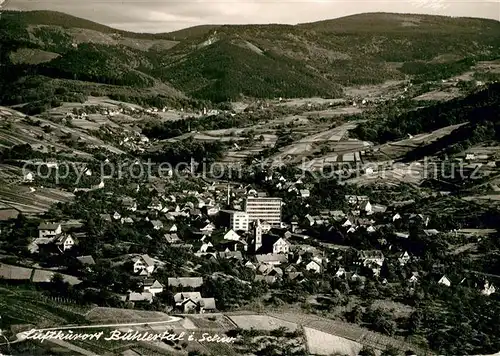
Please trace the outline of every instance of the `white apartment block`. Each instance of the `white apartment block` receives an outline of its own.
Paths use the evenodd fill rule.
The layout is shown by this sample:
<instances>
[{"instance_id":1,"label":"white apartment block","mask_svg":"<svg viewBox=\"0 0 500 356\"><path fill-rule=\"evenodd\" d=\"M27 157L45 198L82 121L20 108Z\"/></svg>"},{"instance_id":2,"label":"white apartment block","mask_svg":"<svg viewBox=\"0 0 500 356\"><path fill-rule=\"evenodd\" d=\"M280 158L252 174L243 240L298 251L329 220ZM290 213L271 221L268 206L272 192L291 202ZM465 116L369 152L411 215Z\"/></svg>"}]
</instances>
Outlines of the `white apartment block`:
<instances>
[{"instance_id":1,"label":"white apartment block","mask_svg":"<svg viewBox=\"0 0 500 356\"><path fill-rule=\"evenodd\" d=\"M243 231L247 232L249 228L249 216L246 212L240 211L233 211L231 212L230 213L229 224L231 229L235 231Z\"/></svg>"},{"instance_id":2,"label":"white apartment block","mask_svg":"<svg viewBox=\"0 0 500 356\"><path fill-rule=\"evenodd\" d=\"M245 210L248 215L250 223L251 222L258 220L266 222L273 226L281 226L281 212L282 200L281 198L263 197L249 197L246 199Z\"/></svg>"}]
</instances>

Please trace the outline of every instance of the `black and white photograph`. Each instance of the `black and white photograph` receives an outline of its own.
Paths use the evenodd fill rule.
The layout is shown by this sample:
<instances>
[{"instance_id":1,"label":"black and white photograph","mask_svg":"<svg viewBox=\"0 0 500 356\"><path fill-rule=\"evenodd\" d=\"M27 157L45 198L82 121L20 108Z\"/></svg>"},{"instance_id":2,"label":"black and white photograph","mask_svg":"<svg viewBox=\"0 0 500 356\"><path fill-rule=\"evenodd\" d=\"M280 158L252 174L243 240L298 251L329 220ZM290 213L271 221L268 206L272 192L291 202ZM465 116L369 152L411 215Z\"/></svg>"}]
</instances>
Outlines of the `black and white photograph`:
<instances>
[{"instance_id":1,"label":"black and white photograph","mask_svg":"<svg viewBox=\"0 0 500 356\"><path fill-rule=\"evenodd\" d=\"M0 356L500 356L500 0L0 0Z\"/></svg>"}]
</instances>

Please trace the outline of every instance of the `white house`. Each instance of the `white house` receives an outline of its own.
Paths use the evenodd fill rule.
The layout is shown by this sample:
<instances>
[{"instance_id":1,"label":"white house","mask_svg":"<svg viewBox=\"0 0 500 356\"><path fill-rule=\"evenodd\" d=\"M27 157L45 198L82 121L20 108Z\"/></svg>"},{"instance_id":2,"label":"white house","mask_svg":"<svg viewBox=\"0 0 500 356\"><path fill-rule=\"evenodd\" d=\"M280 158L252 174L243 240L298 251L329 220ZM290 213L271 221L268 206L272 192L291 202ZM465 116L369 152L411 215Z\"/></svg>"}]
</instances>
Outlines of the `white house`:
<instances>
[{"instance_id":1,"label":"white house","mask_svg":"<svg viewBox=\"0 0 500 356\"><path fill-rule=\"evenodd\" d=\"M133 269L134 273L139 273L144 271L148 273L149 274L153 272L155 268L154 261L147 255L142 255L140 256L139 256L133 260Z\"/></svg>"},{"instance_id":2,"label":"white house","mask_svg":"<svg viewBox=\"0 0 500 356\"><path fill-rule=\"evenodd\" d=\"M178 230L177 226L176 224L173 224L165 226L165 231L173 233L173 232L177 232Z\"/></svg>"},{"instance_id":3,"label":"white house","mask_svg":"<svg viewBox=\"0 0 500 356\"><path fill-rule=\"evenodd\" d=\"M451 285L451 281L445 276L443 276L439 279L438 284L444 285L448 287L452 286Z\"/></svg>"},{"instance_id":4,"label":"white house","mask_svg":"<svg viewBox=\"0 0 500 356\"><path fill-rule=\"evenodd\" d=\"M201 228L200 229L201 232L205 233L209 233L209 234L213 232L216 228L214 224L213 223L209 223L207 224Z\"/></svg>"},{"instance_id":5,"label":"white house","mask_svg":"<svg viewBox=\"0 0 500 356\"><path fill-rule=\"evenodd\" d=\"M303 189L299 191L302 198L309 198L310 196L310 191L307 189Z\"/></svg>"},{"instance_id":6,"label":"white house","mask_svg":"<svg viewBox=\"0 0 500 356\"><path fill-rule=\"evenodd\" d=\"M218 207L214 206L209 206L211 207L207 207L207 214L210 216L216 215L219 211L220 209Z\"/></svg>"},{"instance_id":7,"label":"white house","mask_svg":"<svg viewBox=\"0 0 500 356\"><path fill-rule=\"evenodd\" d=\"M159 220L152 220L151 222L153 226L153 227L155 230L159 230L163 228L163 223Z\"/></svg>"},{"instance_id":8,"label":"white house","mask_svg":"<svg viewBox=\"0 0 500 356\"><path fill-rule=\"evenodd\" d=\"M319 264L315 261L310 261L306 266L306 270L315 272L316 273L320 273L321 271L321 265Z\"/></svg>"},{"instance_id":9,"label":"white house","mask_svg":"<svg viewBox=\"0 0 500 356\"><path fill-rule=\"evenodd\" d=\"M360 210L363 211L368 214L372 213L372 206L370 202L368 201L363 201L360 205Z\"/></svg>"},{"instance_id":10,"label":"white house","mask_svg":"<svg viewBox=\"0 0 500 356\"><path fill-rule=\"evenodd\" d=\"M398 260L401 266L403 266L410 261L410 256L408 252L406 250L405 252L401 254L398 258Z\"/></svg>"},{"instance_id":11,"label":"white house","mask_svg":"<svg viewBox=\"0 0 500 356\"><path fill-rule=\"evenodd\" d=\"M363 250L365 251L360 251L360 256L359 256L363 266L368 267L374 265L378 265L376 266L382 267L385 260L385 258L382 252L378 250Z\"/></svg>"},{"instance_id":12,"label":"white house","mask_svg":"<svg viewBox=\"0 0 500 356\"><path fill-rule=\"evenodd\" d=\"M351 223L350 219L346 219L344 223L343 222L342 227L347 227L352 226L352 221Z\"/></svg>"},{"instance_id":13,"label":"white house","mask_svg":"<svg viewBox=\"0 0 500 356\"><path fill-rule=\"evenodd\" d=\"M231 228L224 236L223 238L224 240L239 241L241 237L233 230Z\"/></svg>"},{"instance_id":14,"label":"white house","mask_svg":"<svg viewBox=\"0 0 500 356\"><path fill-rule=\"evenodd\" d=\"M288 254L290 251L290 243L283 238L279 238L273 245L273 254L283 253L284 254Z\"/></svg>"},{"instance_id":15,"label":"white house","mask_svg":"<svg viewBox=\"0 0 500 356\"><path fill-rule=\"evenodd\" d=\"M59 238L56 243L62 251L65 251L70 249L74 246L75 242L73 238L69 235L64 235Z\"/></svg>"},{"instance_id":16,"label":"white house","mask_svg":"<svg viewBox=\"0 0 500 356\"><path fill-rule=\"evenodd\" d=\"M116 211L113 215L113 217L116 221L117 220L121 219L121 215L117 212Z\"/></svg>"},{"instance_id":17,"label":"white house","mask_svg":"<svg viewBox=\"0 0 500 356\"><path fill-rule=\"evenodd\" d=\"M143 285L143 292L147 292L153 294L153 296L159 293L163 293L163 286L161 283L154 279L145 279Z\"/></svg>"},{"instance_id":18,"label":"white house","mask_svg":"<svg viewBox=\"0 0 500 356\"><path fill-rule=\"evenodd\" d=\"M346 272L344 268L343 267L339 267L339 268L335 274L334 276L338 278L339 278L345 275Z\"/></svg>"},{"instance_id":19,"label":"white house","mask_svg":"<svg viewBox=\"0 0 500 356\"><path fill-rule=\"evenodd\" d=\"M53 237L58 235L62 233L62 231L61 224L55 223L41 223L38 228L40 238L47 237Z\"/></svg>"},{"instance_id":20,"label":"white house","mask_svg":"<svg viewBox=\"0 0 500 356\"><path fill-rule=\"evenodd\" d=\"M413 284L417 283L419 279L419 273L417 272L412 272L412 276L409 278L409 282Z\"/></svg>"},{"instance_id":21,"label":"white house","mask_svg":"<svg viewBox=\"0 0 500 356\"><path fill-rule=\"evenodd\" d=\"M29 172L25 174L23 178L24 182L32 182L34 181L34 177L33 173Z\"/></svg>"},{"instance_id":22,"label":"white house","mask_svg":"<svg viewBox=\"0 0 500 356\"><path fill-rule=\"evenodd\" d=\"M481 290L481 294L488 296L489 296L497 291L493 284L491 284L487 281L485 281L484 287L482 291Z\"/></svg>"},{"instance_id":23,"label":"white house","mask_svg":"<svg viewBox=\"0 0 500 356\"><path fill-rule=\"evenodd\" d=\"M95 190L96 189L101 189L105 187L104 181L100 180L102 181L97 185L92 186L91 189Z\"/></svg>"}]
</instances>

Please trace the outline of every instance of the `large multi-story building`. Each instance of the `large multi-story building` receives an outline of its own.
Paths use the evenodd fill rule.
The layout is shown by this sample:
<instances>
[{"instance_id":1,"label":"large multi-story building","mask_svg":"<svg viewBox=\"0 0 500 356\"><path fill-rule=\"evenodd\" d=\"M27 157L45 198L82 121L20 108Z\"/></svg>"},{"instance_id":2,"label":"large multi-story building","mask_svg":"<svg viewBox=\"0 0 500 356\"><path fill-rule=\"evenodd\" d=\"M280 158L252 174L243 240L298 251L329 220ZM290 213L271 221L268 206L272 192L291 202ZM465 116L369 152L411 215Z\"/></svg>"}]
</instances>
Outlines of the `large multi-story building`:
<instances>
[{"instance_id":1,"label":"large multi-story building","mask_svg":"<svg viewBox=\"0 0 500 356\"><path fill-rule=\"evenodd\" d=\"M248 215L250 223L251 222L258 220L266 222L273 226L281 226L281 212L282 200L281 198L263 197L247 197L245 205L245 210Z\"/></svg>"},{"instance_id":2,"label":"large multi-story building","mask_svg":"<svg viewBox=\"0 0 500 356\"><path fill-rule=\"evenodd\" d=\"M223 225L227 226L235 231L243 231L247 232L249 228L249 216L246 212L242 211L232 210L221 210L220 213L222 220Z\"/></svg>"}]
</instances>

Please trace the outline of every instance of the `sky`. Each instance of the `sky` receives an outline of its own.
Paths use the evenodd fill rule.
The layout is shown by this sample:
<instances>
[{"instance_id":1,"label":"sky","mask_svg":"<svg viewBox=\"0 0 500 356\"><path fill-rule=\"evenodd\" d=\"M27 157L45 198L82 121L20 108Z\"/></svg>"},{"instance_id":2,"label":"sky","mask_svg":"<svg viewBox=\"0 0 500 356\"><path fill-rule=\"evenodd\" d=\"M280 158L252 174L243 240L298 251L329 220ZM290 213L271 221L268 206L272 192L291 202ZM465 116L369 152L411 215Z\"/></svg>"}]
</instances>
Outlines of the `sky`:
<instances>
[{"instance_id":1,"label":"sky","mask_svg":"<svg viewBox=\"0 0 500 356\"><path fill-rule=\"evenodd\" d=\"M479 17L500 20L500 0L334 0L166 0L36 0L0 0L4 9L25 10L51 10L60 11L120 29L137 32L168 32L196 25L211 24L254 24L275 23L292 24L316 21L367 12L384 12L417 13L453 16Z\"/></svg>"}]
</instances>

